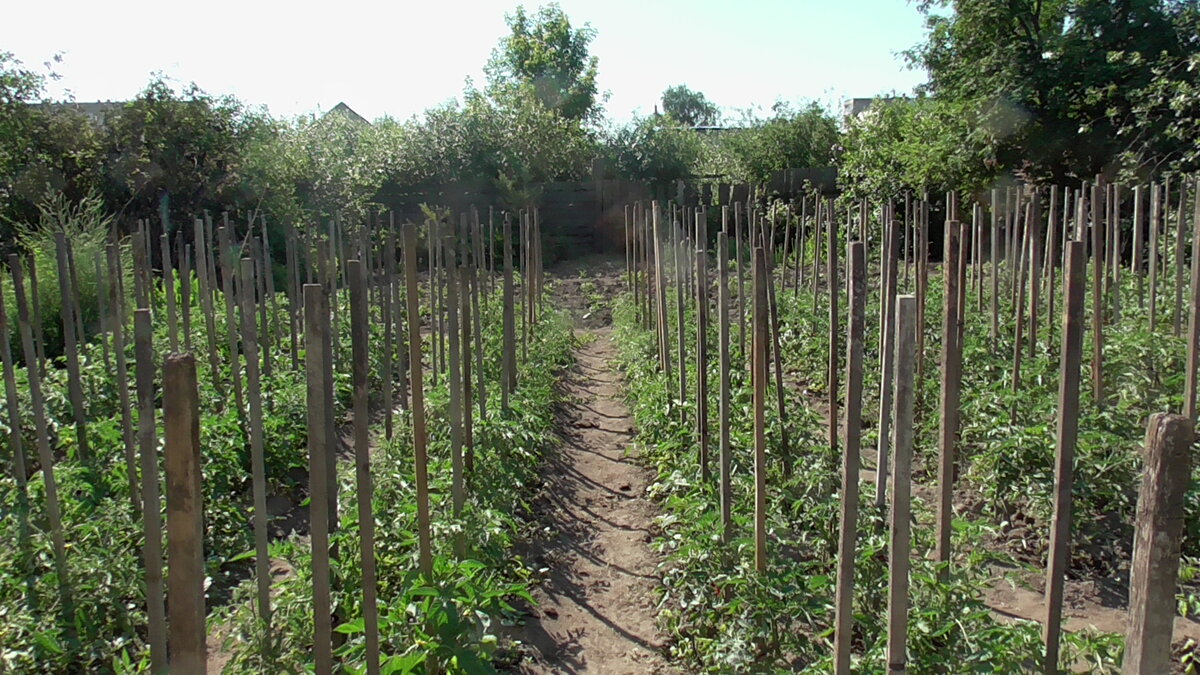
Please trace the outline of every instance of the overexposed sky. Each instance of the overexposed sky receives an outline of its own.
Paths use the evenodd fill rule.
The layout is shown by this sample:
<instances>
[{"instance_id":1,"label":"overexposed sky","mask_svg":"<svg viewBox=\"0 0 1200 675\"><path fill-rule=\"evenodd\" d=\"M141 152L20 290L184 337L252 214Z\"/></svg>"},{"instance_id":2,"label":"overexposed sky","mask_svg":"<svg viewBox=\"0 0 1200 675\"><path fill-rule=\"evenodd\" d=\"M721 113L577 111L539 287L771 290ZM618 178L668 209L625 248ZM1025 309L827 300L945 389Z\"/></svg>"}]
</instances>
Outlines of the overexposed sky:
<instances>
[{"instance_id":1,"label":"overexposed sky","mask_svg":"<svg viewBox=\"0 0 1200 675\"><path fill-rule=\"evenodd\" d=\"M215 0L183 3L169 0L57 1L10 0L0 23L0 47L34 68L62 52L63 62L53 67L62 79L50 85L49 95L82 101L127 99L136 95L156 70L182 85L193 81L212 94L232 94L248 104L263 104L278 117L330 109L341 100L370 120L387 114L402 119L459 96L468 77L483 85L483 66L506 28L503 16L520 4L517 0L469 0L300 2ZM611 95L605 106L609 116L619 122L652 111L665 87L682 83L701 91L728 113L755 106L767 109L777 100L815 100L831 107L843 98L908 91L925 80L923 72L908 70L897 53L922 40L924 22L914 6L903 0L561 0L574 26L589 23L598 31L591 50L599 59L599 86Z\"/></svg>"}]
</instances>

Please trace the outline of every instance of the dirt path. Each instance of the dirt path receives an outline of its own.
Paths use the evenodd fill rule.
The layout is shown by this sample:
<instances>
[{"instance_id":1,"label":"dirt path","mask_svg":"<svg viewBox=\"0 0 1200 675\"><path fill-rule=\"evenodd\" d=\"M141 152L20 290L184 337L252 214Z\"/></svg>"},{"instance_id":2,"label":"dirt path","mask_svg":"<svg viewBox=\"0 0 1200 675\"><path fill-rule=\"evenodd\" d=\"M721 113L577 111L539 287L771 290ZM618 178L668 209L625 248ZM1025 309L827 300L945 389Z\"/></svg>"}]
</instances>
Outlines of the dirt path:
<instances>
[{"instance_id":1,"label":"dirt path","mask_svg":"<svg viewBox=\"0 0 1200 675\"><path fill-rule=\"evenodd\" d=\"M577 353L577 365L566 384L572 401L567 411L563 448L546 465L546 485L536 507L548 537L532 543L529 558L535 567L548 567L546 579L533 593L539 604L526 624L523 639L535 652L520 670L527 673L595 673L630 674L671 672L660 654L662 639L656 628L655 590L659 558L650 547L655 506L643 496L648 481L646 472L629 454L634 424L620 396L620 377L611 363L616 353L609 327L582 333L583 343Z\"/></svg>"}]
</instances>

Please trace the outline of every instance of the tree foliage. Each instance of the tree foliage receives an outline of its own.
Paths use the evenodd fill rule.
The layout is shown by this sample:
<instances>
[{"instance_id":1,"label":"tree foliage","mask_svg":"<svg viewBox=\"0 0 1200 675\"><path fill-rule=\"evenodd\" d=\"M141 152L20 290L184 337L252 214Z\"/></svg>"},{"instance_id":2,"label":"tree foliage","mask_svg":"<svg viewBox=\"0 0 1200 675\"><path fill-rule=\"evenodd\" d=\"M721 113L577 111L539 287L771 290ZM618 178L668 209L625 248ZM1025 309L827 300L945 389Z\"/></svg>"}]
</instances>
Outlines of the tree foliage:
<instances>
[{"instance_id":1,"label":"tree foliage","mask_svg":"<svg viewBox=\"0 0 1200 675\"><path fill-rule=\"evenodd\" d=\"M520 5L513 14L505 16L511 33L500 40L485 68L489 84L489 95L499 100L521 95L521 91L530 92L547 108L567 119L582 121L594 120L600 113L596 80L598 61L589 51L589 45L597 33L588 24L575 29L564 12L555 2L541 7L532 16Z\"/></svg>"},{"instance_id":2,"label":"tree foliage","mask_svg":"<svg viewBox=\"0 0 1200 675\"><path fill-rule=\"evenodd\" d=\"M861 115L849 121L842 143L839 165L839 184L856 197L894 198L906 189L919 193L926 191L936 194L948 189L969 190L983 186L990 180L995 162L991 155L992 149L967 105L930 97L919 97L915 99L880 99Z\"/></svg>"},{"instance_id":3,"label":"tree foliage","mask_svg":"<svg viewBox=\"0 0 1200 675\"><path fill-rule=\"evenodd\" d=\"M1106 0L955 0L922 4L928 27L927 39L907 54L911 62L927 70L930 82L924 90L938 98L964 107L974 121L973 135L983 138L993 147L1000 167L1032 179L1063 182L1100 173L1115 174L1130 157L1125 151L1136 145L1134 161L1146 165L1176 149L1178 143L1161 134L1169 114L1150 111L1149 98L1196 79L1185 66L1197 51L1193 0L1136 0L1116 3ZM1151 121L1162 123L1155 128L1139 128Z\"/></svg>"},{"instance_id":4,"label":"tree foliage","mask_svg":"<svg viewBox=\"0 0 1200 675\"><path fill-rule=\"evenodd\" d=\"M830 115L817 104L811 103L796 109L784 103L777 103L770 118L753 121L747 128L722 135L721 142L726 146L726 152L732 163L725 172L731 177L740 180L762 183L768 182L774 173L788 169L831 166L838 143L838 131L836 123Z\"/></svg>"},{"instance_id":5,"label":"tree foliage","mask_svg":"<svg viewBox=\"0 0 1200 675\"><path fill-rule=\"evenodd\" d=\"M646 181L663 189L675 181L692 175L703 151L700 140L695 132L683 126L671 116L648 116L634 120L615 132L609 140L608 150L620 176L630 180Z\"/></svg>"},{"instance_id":6,"label":"tree foliage","mask_svg":"<svg viewBox=\"0 0 1200 675\"><path fill-rule=\"evenodd\" d=\"M691 89L685 85L678 85L667 88L662 95L663 112L685 126L712 126L717 124L720 118L719 109L700 92Z\"/></svg>"}]
</instances>

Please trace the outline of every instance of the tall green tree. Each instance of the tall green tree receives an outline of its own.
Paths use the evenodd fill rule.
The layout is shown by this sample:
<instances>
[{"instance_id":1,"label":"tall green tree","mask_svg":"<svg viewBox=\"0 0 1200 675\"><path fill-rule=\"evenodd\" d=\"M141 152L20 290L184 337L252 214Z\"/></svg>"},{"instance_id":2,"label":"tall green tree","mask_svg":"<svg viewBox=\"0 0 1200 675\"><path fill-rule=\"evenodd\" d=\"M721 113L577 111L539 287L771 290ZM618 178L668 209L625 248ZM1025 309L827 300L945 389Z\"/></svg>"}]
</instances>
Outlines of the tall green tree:
<instances>
[{"instance_id":1,"label":"tall green tree","mask_svg":"<svg viewBox=\"0 0 1200 675\"><path fill-rule=\"evenodd\" d=\"M942 0L921 3L929 31L926 40L908 53L909 60L929 72L928 94L969 107L978 121L978 129L994 147L1001 167L1033 179L1063 181L1118 171L1130 126L1136 124L1135 97L1156 81L1155 63L1178 63L1196 50L1196 36L1187 34L1176 17L1196 5L1193 0Z\"/></svg>"},{"instance_id":2,"label":"tall green tree","mask_svg":"<svg viewBox=\"0 0 1200 675\"><path fill-rule=\"evenodd\" d=\"M541 7L531 16L522 5L505 17L511 33L502 38L485 67L490 95L499 100L512 97L520 90L530 91L546 107L569 119L581 121L595 121L600 113L596 80L598 59L589 52L589 45L597 33L588 23L576 29L559 5L552 3Z\"/></svg>"},{"instance_id":3,"label":"tall green tree","mask_svg":"<svg viewBox=\"0 0 1200 675\"><path fill-rule=\"evenodd\" d=\"M733 165L727 172L736 179L757 182L768 182L774 173L787 169L832 166L838 142L838 130L835 120L818 105L813 103L797 108L781 103L775 103L771 117L754 121L748 128L725 134L720 142L726 146L724 154L732 159Z\"/></svg>"},{"instance_id":4,"label":"tall green tree","mask_svg":"<svg viewBox=\"0 0 1200 675\"><path fill-rule=\"evenodd\" d=\"M662 95L663 112L686 126L712 126L718 124L720 117L719 109L703 93L693 90L685 85L677 85L667 88Z\"/></svg>"}]
</instances>

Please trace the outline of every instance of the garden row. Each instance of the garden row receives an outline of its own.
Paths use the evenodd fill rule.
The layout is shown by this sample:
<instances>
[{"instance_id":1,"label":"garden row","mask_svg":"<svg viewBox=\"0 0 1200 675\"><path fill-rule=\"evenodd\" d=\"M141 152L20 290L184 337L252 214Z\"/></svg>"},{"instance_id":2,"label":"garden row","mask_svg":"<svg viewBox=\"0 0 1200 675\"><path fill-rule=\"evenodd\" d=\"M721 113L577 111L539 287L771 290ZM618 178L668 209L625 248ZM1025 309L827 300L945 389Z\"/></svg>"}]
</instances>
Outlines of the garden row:
<instances>
[{"instance_id":1,"label":"garden row","mask_svg":"<svg viewBox=\"0 0 1200 675\"><path fill-rule=\"evenodd\" d=\"M332 672L334 662L369 672L477 668L504 655L497 640L500 622L515 615L512 600L528 596L529 572L509 555L541 454L551 440L558 373L568 364L573 341L564 319L544 302L537 213L519 219L432 214L425 226L333 222L327 231L286 230L285 242L270 242L265 224L197 219L193 228L169 228L155 236L147 222L131 238L112 238L105 222L80 211L22 239L25 254L9 258L12 286L4 289L0 334L16 333L16 352L2 339L7 435L0 530L15 545L0 551L0 664L9 672L115 671L254 672L282 667ZM161 248L161 270L149 267L151 244Z\"/></svg>"},{"instance_id":2,"label":"garden row","mask_svg":"<svg viewBox=\"0 0 1200 675\"><path fill-rule=\"evenodd\" d=\"M1096 669L1165 672L1181 548L1184 582L1195 575L1197 501L1187 460L1195 414L1197 268L1198 223L1192 186L1127 189L1098 183L1075 191L1023 187L991 193L964 210L953 193L937 205L924 198L840 210L822 198L795 204L728 205L696 212L630 206L627 234L629 291L617 314L639 439L659 477L652 490L665 506L660 544L669 556L661 608L675 656L709 671L813 668L840 671L1056 671L1085 663ZM1064 586L1082 580L1131 588L1129 636L1061 631ZM1011 620L992 610L987 599L1003 575L1046 595L1035 621ZM1176 644L1177 657L1189 664L1195 645ZM1154 534L1174 545L1133 546ZM1178 599L1188 608L1195 589L1184 583ZM929 227L934 207L945 215L946 227Z\"/></svg>"}]
</instances>

